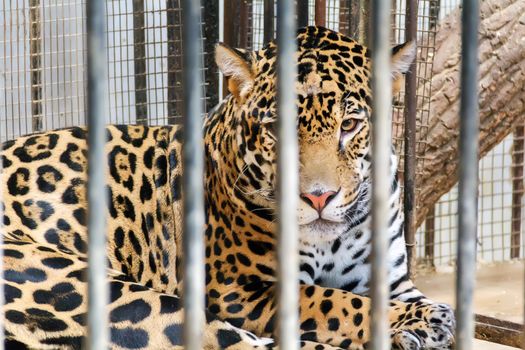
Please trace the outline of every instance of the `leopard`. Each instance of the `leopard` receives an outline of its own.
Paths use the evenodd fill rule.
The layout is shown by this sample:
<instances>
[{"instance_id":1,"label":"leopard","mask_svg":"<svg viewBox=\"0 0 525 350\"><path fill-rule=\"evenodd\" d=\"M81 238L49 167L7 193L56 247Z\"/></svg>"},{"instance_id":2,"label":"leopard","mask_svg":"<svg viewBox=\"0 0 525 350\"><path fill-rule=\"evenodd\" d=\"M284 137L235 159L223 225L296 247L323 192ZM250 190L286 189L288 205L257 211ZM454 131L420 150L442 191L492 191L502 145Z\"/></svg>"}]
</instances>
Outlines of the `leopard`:
<instances>
[{"instance_id":1,"label":"leopard","mask_svg":"<svg viewBox=\"0 0 525 350\"><path fill-rule=\"evenodd\" d=\"M300 193L298 213L300 257L299 317L301 349L367 349L371 341L370 256L370 135L372 107L370 50L352 39L326 28L311 26L298 30L295 57L297 65L296 94L300 171ZM205 265L206 302L203 349L277 349L276 250L276 156L277 133L276 90L277 44L273 41L255 52L217 44L215 54L216 64L227 79L229 95L204 117L204 141ZM4 307L6 348L79 349L86 339L87 285L85 276L87 268L87 129L73 127L23 136L2 145L1 191ZM106 129L107 257L107 276L110 298L107 308L111 349L158 349L183 348L183 298L182 197L193 195L183 189L183 126L108 125ZM392 151L391 170L389 273L390 298L388 316L392 348L401 349L447 348L453 343L454 315L450 306L427 299L408 278L403 233L403 216L396 173L397 159ZM414 43L405 43L392 49L392 80L398 87L415 56Z\"/></svg>"}]
</instances>

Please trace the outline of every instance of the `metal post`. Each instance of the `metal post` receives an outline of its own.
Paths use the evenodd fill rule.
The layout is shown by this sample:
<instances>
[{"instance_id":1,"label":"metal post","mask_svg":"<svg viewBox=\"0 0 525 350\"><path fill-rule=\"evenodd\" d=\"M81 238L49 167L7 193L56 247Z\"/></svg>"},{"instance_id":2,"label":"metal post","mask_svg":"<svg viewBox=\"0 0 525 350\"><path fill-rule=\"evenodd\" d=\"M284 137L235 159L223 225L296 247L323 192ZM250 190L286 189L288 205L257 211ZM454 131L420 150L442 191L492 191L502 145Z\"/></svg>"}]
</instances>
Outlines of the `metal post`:
<instances>
[{"instance_id":1,"label":"metal post","mask_svg":"<svg viewBox=\"0 0 525 350\"><path fill-rule=\"evenodd\" d=\"M104 147L106 138L105 125L105 118L109 115L107 99L107 82L106 25L105 0L91 0L86 2L87 40L87 114L88 136L88 179L87 186L88 208L88 305L87 326L88 331L87 344L88 349L97 350L108 348L109 330L107 316L107 306L109 298L109 292L106 277L107 262L106 245L106 226L107 196L105 180L105 167L101 164L106 164Z\"/></svg>"},{"instance_id":2,"label":"metal post","mask_svg":"<svg viewBox=\"0 0 525 350\"><path fill-rule=\"evenodd\" d=\"M359 5L359 1L351 0L340 0L340 6L339 27L341 32L346 35L357 40L359 35L360 12Z\"/></svg>"},{"instance_id":3,"label":"metal post","mask_svg":"<svg viewBox=\"0 0 525 350\"><path fill-rule=\"evenodd\" d=\"M168 84L167 93L167 110L168 124L176 124L180 123L182 112L181 104L182 104L181 74L182 69L181 48L182 35L181 30L181 20L180 9L178 0L166 0L167 43L168 43L167 67L168 69L167 80Z\"/></svg>"},{"instance_id":4,"label":"metal post","mask_svg":"<svg viewBox=\"0 0 525 350\"><path fill-rule=\"evenodd\" d=\"M146 125L148 122L147 87L146 64L145 20L144 19L145 15L144 8L144 0L133 0L133 36L134 58L135 103L136 119L137 123Z\"/></svg>"},{"instance_id":5,"label":"metal post","mask_svg":"<svg viewBox=\"0 0 525 350\"><path fill-rule=\"evenodd\" d=\"M29 3L30 35L30 64L31 86L31 94L32 132L41 131L43 127L42 88L43 90L42 79L42 41L41 28L42 24L41 17L41 7L40 0L31 0Z\"/></svg>"},{"instance_id":6,"label":"metal post","mask_svg":"<svg viewBox=\"0 0 525 350\"><path fill-rule=\"evenodd\" d=\"M388 230L390 183L388 176L383 176L390 172L391 140L391 101L392 97L391 64L391 53L389 45L390 23L390 2L378 0L373 0L372 5L371 17L372 31L371 43L372 57L372 87L373 101L372 124L372 230L372 260L371 293L372 305L371 314L372 318L371 329L371 349L378 350L385 350L390 349L389 332L389 326L387 317L389 290L387 275Z\"/></svg>"},{"instance_id":7,"label":"metal post","mask_svg":"<svg viewBox=\"0 0 525 350\"><path fill-rule=\"evenodd\" d=\"M202 339L205 320L205 295L204 224L204 192L203 188L204 156L202 126L203 122L202 83L202 71L201 5L200 1L190 0L183 0L183 56L184 136L183 159L184 164L183 187L185 191L184 201L183 248L185 253L184 260L184 279L183 302L185 314L184 329L184 336L185 350L202 350Z\"/></svg>"},{"instance_id":8,"label":"metal post","mask_svg":"<svg viewBox=\"0 0 525 350\"><path fill-rule=\"evenodd\" d=\"M349 0L340 0L339 3L339 32L344 35L349 36L351 37L349 29L351 24L350 5L351 1Z\"/></svg>"},{"instance_id":9,"label":"metal post","mask_svg":"<svg viewBox=\"0 0 525 350\"><path fill-rule=\"evenodd\" d=\"M415 215L415 189L416 167L416 115L417 101L416 97L417 83L416 61L415 59L406 75L405 80L404 139L404 195L403 199L404 207L404 231L407 249L408 271L410 277L413 277L413 270L415 263L415 236L416 232ZM405 33L407 41L416 41L417 31L417 0L407 0L406 14Z\"/></svg>"},{"instance_id":10,"label":"metal post","mask_svg":"<svg viewBox=\"0 0 525 350\"><path fill-rule=\"evenodd\" d=\"M424 248L425 254L425 259L428 265L433 266L435 265L434 259L435 237L435 215L436 211L435 208L435 204L430 208L425 220L425 250Z\"/></svg>"},{"instance_id":11,"label":"metal post","mask_svg":"<svg viewBox=\"0 0 525 350\"><path fill-rule=\"evenodd\" d=\"M514 127L513 138L512 163L511 173L512 175L512 208L511 231L511 258L519 258L520 254L522 217L522 200L524 193L524 153L525 133L524 135L525 123Z\"/></svg>"},{"instance_id":12,"label":"metal post","mask_svg":"<svg viewBox=\"0 0 525 350\"><path fill-rule=\"evenodd\" d=\"M269 42L274 39L274 0L264 0L264 42L265 44Z\"/></svg>"},{"instance_id":13,"label":"metal post","mask_svg":"<svg viewBox=\"0 0 525 350\"><path fill-rule=\"evenodd\" d=\"M245 0L240 0L239 9L239 45L238 47L246 49L248 46L249 27L248 24L248 13L249 7Z\"/></svg>"},{"instance_id":14,"label":"metal post","mask_svg":"<svg viewBox=\"0 0 525 350\"><path fill-rule=\"evenodd\" d=\"M458 239L456 289L456 312L457 318L456 341L456 350L473 350L474 324L473 301L473 293L475 282L477 211L478 169L478 141L479 125L478 102L478 39L479 7L478 0L464 0L462 12L462 49L461 82L460 131L459 150L460 154L459 169Z\"/></svg>"},{"instance_id":15,"label":"metal post","mask_svg":"<svg viewBox=\"0 0 525 350\"><path fill-rule=\"evenodd\" d=\"M0 350L4 350L5 339L4 320L4 306L5 304L4 283L0 283ZM3 259L4 255L3 244L3 235L0 235L0 280L5 281L4 276L4 272ZM0 218L5 218L4 217L3 206L0 204ZM0 203L3 198L3 186L0 186ZM0 175L3 171L3 161L0 161ZM0 222L0 229L2 229L4 224L3 219ZM2 150L2 144L0 141L0 153Z\"/></svg>"},{"instance_id":16,"label":"metal post","mask_svg":"<svg viewBox=\"0 0 525 350\"><path fill-rule=\"evenodd\" d=\"M370 0L360 0L359 3L360 11L359 9L360 14L359 19L359 41L365 45L369 47L369 43L370 21Z\"/></svg>"},{"instance_id":17,"label":"metal post","mask_svg":"<svg viewBox=\"0 0 525 350\"><path fill-rule=\"evenodd\" d=\"M325 27L326 25L326 0L315 0L315 23L317 26L321 26Z\"/></svg>"},{"instance_id":18,"label":"metal post","mask_svg":"<svg viewBox=\"0 0 525 350\"><path fill-rule=\"evenodd\" d=\"M224 28L223 39L224 43L231 47L236 47L235 23L234 19L234 15L236 12L236 5L234 0L224 0L224 18L223 16ZM223 96L227 96L229 93L227 79L226 77L223 77L223 92L222 90Z\"/></svg>"},{"instance_id":19,"label":"metal post","mask_svg":"<svg viewBox=\"0 0 525 350\"><path fill-rule=\"evenodd\" d=\"M277 247L278 269L278 288L277 292L278 312L278 334L280 349L295 350L299 349L299 268L297 211L299 195L299 171L297 131L297 113L295 89L296 73L296 61L295 57L296 47L295 32L296 34L295 4L293 0L279 0L277 10L277 75L278 153L277 173L278 177L277 205L278 219L278 242Z\"/></svg>"},{"instance_id":20,"label":"metal post","mask_svg":"<svg viewBox=\"0 0 525 350\"><path fill-rule=\"evenodd\" d=\"M303 27L308 26L309 22L309 9L308 0L297 0L297 26L299 27Z\"/></svg>"},{"instance_id":21,"label":"metal post","mask_svg":"<svg viewBox=\"0 0 525 350\"><path fill-rule=\"evenodd\" d=\"M217 65L215 63L215 56L214 54L215 46L219 41L219 33L220 29L219 20L219 5L217 0L205 0L202 2L203 6L203 23L207 24L203 27L205 40L204 42L206 82L206 111L212 110L211 109L220 102L218 93L219 89L219 73Z\"/></svg>"}]
</instances>

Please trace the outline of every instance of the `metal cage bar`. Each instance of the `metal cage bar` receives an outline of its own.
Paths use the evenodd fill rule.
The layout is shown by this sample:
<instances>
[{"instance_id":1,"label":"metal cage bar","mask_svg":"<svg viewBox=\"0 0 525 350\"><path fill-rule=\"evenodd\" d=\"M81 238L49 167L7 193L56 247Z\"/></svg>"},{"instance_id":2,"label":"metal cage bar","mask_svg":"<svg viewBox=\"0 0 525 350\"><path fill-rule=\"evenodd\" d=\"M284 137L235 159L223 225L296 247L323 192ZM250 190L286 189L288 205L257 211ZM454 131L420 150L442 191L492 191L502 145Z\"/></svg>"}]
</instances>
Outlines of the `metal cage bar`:
<instances>
[{"instance_id":1,"label":"metal cage bar","mask_svg":"<svg viewBox=\"0 0 525 350\"><path fill-rule=\"evenodd\" d=\"M512 162L511 170L512 184L512 203L511 226L511 249L510 256L512 259L521 257L520 256L521 234L523 222L522 211L522 200L524 193L524 157L525 141L524 137L525 133L525 124L521 124L516 126L513 132L513 139Z\"/></svg>"},{"instance_id":2,"label":"metal cage bar","mask_svg":"<svg viewBox=\"0 0 525 350\"><path fill-rule=\"evenodd\" d=\"M309 9L308 0L297 0L297 23L298 27L303 27L308 26L309 16Z\"/></svg>"},{"instance_id":3,"label":"metal cage bar","mask_svg":"<svg viewBox=\"0 0 525 350\"><path fill-rule=\"evenodd\" d=\"M412 277L414 273L415 259L416 252L415 247L415 236L416 232L415 217L415 200L416 156L416 138L417 80L417 64L415 59L405 77L405 101L404 118L405 122L404 129L404 180L403 185L404 231L407 250L407 256L408 274ZM418 4L418 0L407 0L405 26L405 31L406 41L417 41L417 24Z\"/></svg>"},{"instance_id":4,"label":"metal cage bar","mask_svg":"<svg viewBox=\"0 0 525 350\"><path fill-rule=\"evenodd\" d=\"M459 169L458 239L456 287L456 313L457 317L456 340L456 350L473 350L474 327L473 296L475 281L476 254L477 214L478 164L478 139L479 129L478 94L478 44L479 8L478 0L464 0L462 12L462 48L461 81L460 130L459 149L460 154Z\"/></svg>"},{"instance_id":5,"label":"metal cage bar","mask_svg":"<svg viewBox=\"0 0 525 350\"><path fill-rule=\"evenodd\" d=\"M4 314L5 297L4 290L4 283L0 283L0 350L4 350L5 339L4 320L5 315ZM3 236L4 235L0 234L0 281L4 281L4 269L3 260L4 256L3 241ZM0 218L4 218L3 206L4 205L0 205ZM3 188L4 187L0 186L0 201L3 197ZM0 161L0 175L3 170L3 161ZM0 223L0 229L4 226L3 219ZM2 144L0 141L0 152L2 152Z\"/></svg>"},{"instance_id":6,"label":"metal cage bar","mask_svg":"<svg viewBox=\"0 0 525 350\"><path fill-rule=\"evenodd\" d=\"M371 317L371 348L375 350L385 350L390 349L389 326L387 316L389 293L387 274L388 236L389 201L391 184L388 177L383 174L389 174L391 149L391 101L392 97L391 64L391 55L389 46L390 28L390 2L375 0L372 3L371 19L372 33L371 41L372 59L372 92L373 96L372 115L372 241L372 254L371 295L372 302Z\"/></svg>"},{"instance_id":7,"label":"metal cage bar","mask_svg":"<svg viewBox=\"0 0 525 350\"><path fill-rule=\"evenodd\" d=\"M326 26L326 12L327 10L326 5L326 0L315 0L315 24L319 26Z\"/></svg>"},{"instance_id":8,"label":"metal cage bar","mask_svg":"<svg viewBox=\"0 0 525 350\"><path fill-rule=\"evenodd\" d=\"M297 127L297 114L295 90L296 71L295 54L295 34L296 30L295 5L293 0L278 1L277 14L277 71L278 157L277 163L278 185L277 209L278 215L278 242L277 247L278 269L278 334L280 349L299 350L299 270L297 213L299 193L299 173Z\"/></svg>"},{"instance_id":9,"label":"metal cage bar","mask_svg":"<svg viewBox=\"0 0 525 350\"><path fill-rule=\"evenodd\" d=\"M264 0L264 15L263 13L264 21L264 34L263 41L265 44L271 41L274 37L274 0Z\"/></svg>"},{"instance_id":10,"label":"metal cage bar","mask_svg":"<svg viewBox=\"0 0 525 350\"><path fill-rule=\"evenodd\" d=\"M106 138L105 125L105 119L108 112L108 108L106 88L108 79L107 70L105 0L89 0L86 4L87 38L87 114L88 136L88 176L87 187L88 209L88 303L87 326L88 330L87 343L88 349L99 350L108 348L109 331L106 307L109 299L109 291L106 278L107 261L106 244L106 222L105 218L107 205L105 178L105 167L100 164L106 164L104 147Z\"/></svg>"},{"instance_id":11,"label":"metal cage bar","mask_svg":"<svg viewBox=\"0 0 525 350\"><path fill-rule=\"evenodd\" d=\"M202 340L205 318L205 301L204 238L203 234L204 220L204 191L203 184L204 162L204 151L202 141L203 137L202 133L203 113L201 71L202 62L201 19L201 10L200 1L189 0L183 1L183 90L184 102L183 109L184 113L183 182L183 187L186 194L183 198L184 214L183 232L184 266L184 280L183 303L185 312L184 329L184 336L185 350L202 350Z\"/></svg>"}]
</instances>

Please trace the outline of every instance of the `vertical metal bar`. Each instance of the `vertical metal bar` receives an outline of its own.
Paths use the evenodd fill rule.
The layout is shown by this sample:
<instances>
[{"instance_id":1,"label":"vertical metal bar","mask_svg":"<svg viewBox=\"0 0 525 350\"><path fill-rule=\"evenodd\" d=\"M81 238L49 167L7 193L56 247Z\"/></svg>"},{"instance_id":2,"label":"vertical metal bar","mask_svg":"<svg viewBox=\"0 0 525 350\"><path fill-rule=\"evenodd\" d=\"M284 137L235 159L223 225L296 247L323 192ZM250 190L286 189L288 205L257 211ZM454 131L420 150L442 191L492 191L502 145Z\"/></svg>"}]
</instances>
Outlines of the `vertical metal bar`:
<instances>
[{"instance_id":1,"label":"vertical metal bar","mask_svg":"<svg viewBox=\"0 0 525 350\"><path fill-rule=\"evenodd\" d=\"M246 0L240 0L239 13L240 11L239 22L239 43L240 43L239 47L242 48L246 49L248 45L248 6L246 2Z\"/></svg>"},{"instance_id":2,"label":"vertical metal bar","mask_svg":"<svg viewBox=\"0 0 525 350\"><path fill-rule=\"evenodd\" d=\"M219 42L224 42L225 24L225 0L219 0L219 5L218 3L219 11L218 17L219 31ZM219 101L222 101L225 95L224 87L224 83L225 79L222 73L219 70L218 85L218 95ZM216 65L214 60L214 65ZM212 52L214 53L214 49ZM214 59L214 54L213 57Z\"/></svg>"},{"instance_id":3,"label":"vertical metal bar","mask_svg":"<svg viewBox=\"0 0 525 350\"><path fill-rule=\"evenodd\" d=\"M416 97L417 83L417 64L415 59L406 75L405 80L404 139L404 195L403 199L404 207L404 231L407 250L408 270L409 277L413 277L413 270L415 263L415 236L416 232L415 215L415 189L416 167L416 115L417 101ZM416 41L417 37L417 0L407 0L406 7L405 31L406 41Z\"/></svg>"},{"instance_id":4,"label":"vertical metal bar","mask_svg":"<svg viewBox=\"0 0 525 350\"><path fill-rule=\"evenodd\" d=\"M106 279L107 260L106 247L106 225L107 197L105 182L105 167L100 165L105 164L105 155L104 148L106 136L105 129L105 119L108 114L107 91L107 68L105 0L91 0L86 2L87 48L87 114L88 136L88 179L87 186L88 208L88 304L87 327L88 331L87 344L88 349L97 350L106 349L108 346L109 332L106 307L109 299L109 292Z\"/></svg>"},{"instance_id":5,"label":"vertical metal bar","mask_svg":"<svg viewBox=\"0 0 525 350\"><path fill-rule=\"evenodd\" d=\"M133 36L134 58L135 103L136 117L137 124L148 124L147 84L146 67L146 51L145 28L145 23L144 19L145 15L144 8L144 0L133 0Z\"/></svg>"},{"instance_id":6,"label":"vertical metal bar","mask_svg":"<svg viewBox=\"0 0 525 350\"><path fill-rule=\"evenodd\" d=\"M204 194L203 185L204 163L204 153L202 141L203 108L202 97L202 70L201 6L200 1L190 0L183 0L183 96L184 110L183 184L186 195L184 197L184 223L183 248L185 253L184 257L184 282L183 301L185 313L184 330L184 336L185 350L202 350L202 339L204 323L205 282L204 239L203 229L204 225Z\"/></svg>"},{"instance_id":7,"label":"vertical metal bar","mask_svg":"<svg viewBox=\"0 0 525 350\"><path fill-rule=\"evenodd\" d=\"M279 0L277 10L277 102L278 124L278 161L277 166L278 181L277 208L278 214L278 242L277 247L278 269L278 336L280 349L299 350L299 272L297 212L299 193L299 173L297 127L297 113L295 89L296 71L296 42L295 37L296 29L295 4L293 0Z\"/></svg>"},{"instance_id":8,"label":"vertical metal bar","mask_svg":"<svg viewBox=\"0 0 525 350\"><path fill-rule=\"evenodd\" d=\"M321 26L325 27L326 25L326 0L315 0L315 23L317 26Z\"/></svg>"},{"instance_id":9,"label":"vertical metal bar","mask_svg":"<svg viewBox=\"0 0 525 350\"><path fill-rule=\"evenodd\" d=\"M309 4L308 6L309 1L307 0L297 0L297 23L298 27L303 27L308 26L309 22Z\"/></svg>"},{"instance_id":10,"label":"vertical metal bar","mask_svg":"<svg viewBox=\"0 0 525 350\"><path fill-rule=\"evenodd\" d=\"M436 31L436 28L439 21L439 19L441 8L441 1L439 0L432 0L430 1L429 2L429 27L430 31Z\"/></svg>"},{"instance_id":11,"label":"vertical metal bar","mask_svg":"<svg viewBox=\"0 0 525 350\"><path fill-rule=\"evenodd\" d=\"M264 43L268 43L270 41L274 39L274 0L264 0Z\"/></svg>"},{"instance_id":12,"label":"vertical metal bar","mask_svg":"<svg viewBox=\"0 0 525 350\"><path fill-rule=\"evenodd\" d=\"M224 0L224 43L230 46L236 46L235 37L235 25L233 17L235 13L236 7L234 0Z\"/></svg>"},{"instance_id":13,"label":"vertical metal bar","mask_svg":"<svg viewBox=\"0 0 525 350\"><path fill-rule=\"evenodd\" d=\"M350 6L351 0L339 0L339 32L347 36L350 36L350 30L349 32L350 25L352 21L350 17Z\"/></svg>"},{"instance_id":14,"label":"vertical metal bar","mask_svg":"<svg viewBox=\"0 0 525 350\"><path fill-rule=\"evenodd\" d=\"M31 94L32 132L41 131L43 126L42 91L42 44L41 25L42 25L40 13L41 9L40 0L30 0L29 4L30 34L30 65L31 87Z\"/></svg>"},{"instance_id":15,"label":"vertical metal bar","mask_svg":"<svg viewBox=\"0 0 525 350\"><path fill-rule=\"evenodd\" d=\"M5 334L4 325L4 307L5 303L4 284L0 282L0 350L4 350ZM4 281L4 271L3 260L4 256L3 241L3 235L0 235L0 281ZM0 221L0 231L4 232L3 231L4 222L3 217L4 219L3 205L0 205L0 218L2 218ZM3 186L0 186L0 202L2 202L3 196ZM0 161L0 175L3 171L3 161ZM0 138L0 153L2 150L2 141Z\"/></svg>"},{"instance_id":16,"label":"vertical metal bar","mask_svg":"<svg viewBox=\"0 0 525 350\"><path fill-rule=\"evenodd\" d=\"M236 46L235 26L235 22L233 18L236 10L235 1L233 0L224 0L224 28L223 39L224 43L232 47ZM223 96L227 96L229 93L227 81L227 77L223 77Z\"/></svg>"},{"instance_id":17,"label":"vertical metal bar","mask_svg":"<svg viewBox=\"0 0 525 350\"><path fill-rule=\"evenodd\" d=\"M459 148L460 156L459 166L458 217L458 237L456 289L456 312L457 318L456 341L456 350L473 350L474 327L473 296L475 281L477 217L478 165L478 145L479 123L478 100L478 41L479 7L478 0L464 0L462 12L462 48L461 81L460 132Z\"/></svg>"},{"instance_id":18,"label":"vertical metal bar","mask_svg":"<svg viewBox=\"0 0 525 350\"><path fill-rule=\"evenodd\" d=\"M219 88L219 72L216 64L215 63L214 47L219 40L219 33L220 29L219 20L219 5L217 0L203 0L203 23L207 24L203 27L205 40L204 43L206 83L206 110L210 110L219 103L219 98L218 94Z\"/></svg>"},{"instance_id":19,"label":"vertical metal bar","mask_svg":"<svg viewBox=\"0 0 525 350\"><path fill-rule=\"evenodd\" d=\"M348 8L349 6L348 13L348 36L357 40L359 36L359 27L361 19L360 20L361 15L359 7L359 1L352 0L348 0Z\"/></svg>"},{"instance_id":20,"label":"vertical metal bar","mask_svg":"<svg viewBox=\"0 0 525 350\"><path fill-rule=\"evenodd\" d=\"M425 254L425 258L427 262L430 266L434 266L434 259L435 237L435 204L430 208L425 220Z\"/></svg>"},{"instance_id":21,"label":"vertical metal bar","mask_svg":"<svg viewBox=\"0 0 525 350\"><path fill-rule=\"evenodd\" d=\"M181 58L181 27L180 8L178 0L166 0L166 10L167 32L168 51L167 62L168 72L167 83L168 81L167 98L167 110L168 124L175 124L180 121L180 117L182 113L181 108L182 101L181 76L182 65Z\"/></svg>"},{"instance_id":22,"label":"vertical metal bar","mask_svg":"<svg viewBox=\"0 0 525 350\"><path fill-rule=\"evenodd\" d=\"M369 45L370 22L370 14L371 0L360 0L360 14L359 18L360 22L359 27L359 41L368 47Z\"/></svg>"},{"instance_id":23,"label":"vertical metal bar","mask_svg":"<svg viewBox=\"0 0 525 350\"><path fill-rule=\"evenodd\" d=\"M390 186L389 178L383 174L389 174L390 168L391 144L391 101L392 97L391 64L391 54L389 45L390 23L390 1L374 0L372 4L371 19L372 35L371 39L372 61L372 88L373 100L372 123L372 230L372 260L371 293L372 305L371 314L372 318L371 329L371 350L385 350L390 349L389 338L389 326L387 316L389 289L387 274L388 227Z\"/></svg>"},{"instance_id":24,"label":"vertical metal bar","mask_svg":"<svg viewBox=\"0 0 525 350\"><path fill-rule=\"evenodd\" d=\"M512 178L512 208L511 231L511 258L520 258L520 241L522 221L522 200L524 193L524 153L525 133L524 135L525 124L522 124L515 127L513 134L512 166L511 170Z\"/></svg>"}]
</instances>

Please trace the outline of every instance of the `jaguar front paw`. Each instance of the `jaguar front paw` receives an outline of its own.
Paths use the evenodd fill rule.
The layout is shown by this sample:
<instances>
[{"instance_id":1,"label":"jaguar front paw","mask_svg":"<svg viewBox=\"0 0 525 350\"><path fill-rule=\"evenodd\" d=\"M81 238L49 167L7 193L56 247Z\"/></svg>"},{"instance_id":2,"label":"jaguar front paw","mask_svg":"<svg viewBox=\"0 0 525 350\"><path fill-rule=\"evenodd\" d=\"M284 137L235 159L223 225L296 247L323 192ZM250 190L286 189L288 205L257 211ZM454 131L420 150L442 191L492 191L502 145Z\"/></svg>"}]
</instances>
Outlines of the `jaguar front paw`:
<instances>
[{"instance_id":1,"label":"jaguar front paw","mask_svg":"<svg viewBox=\"0 0 525 350\"><path fill-rule=\"evenodd\" d=\"M415 303L397 315L397 317L391 325L392 329L392 341L393 349L408 350L431 349L449 349L453 346L454 340L455 318L453 310L447 304L436 304Z\"/></svg>"}]
</instances>

